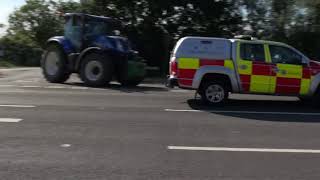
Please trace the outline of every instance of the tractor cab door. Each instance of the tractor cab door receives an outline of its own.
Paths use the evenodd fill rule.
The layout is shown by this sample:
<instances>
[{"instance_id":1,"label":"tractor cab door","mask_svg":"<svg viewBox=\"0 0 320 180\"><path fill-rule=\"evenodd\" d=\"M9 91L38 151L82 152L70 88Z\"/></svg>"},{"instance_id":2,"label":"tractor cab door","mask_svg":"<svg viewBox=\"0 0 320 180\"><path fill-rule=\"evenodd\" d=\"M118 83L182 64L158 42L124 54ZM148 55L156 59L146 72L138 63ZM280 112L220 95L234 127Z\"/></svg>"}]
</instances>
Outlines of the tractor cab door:
<instances>
[{"instance_id":1,"label":"tractor cab door","mask_svg":"<svg viewBox=\"0 0 320 180\"><path fill-rule=\"evenodd\" d=\"M65 27L65 38L71 42L74 48L77 52L81 51L82 45L82 24L82 17L80 16L69 16L71 17L67 17Z\"/></svg>"}]
</instances>

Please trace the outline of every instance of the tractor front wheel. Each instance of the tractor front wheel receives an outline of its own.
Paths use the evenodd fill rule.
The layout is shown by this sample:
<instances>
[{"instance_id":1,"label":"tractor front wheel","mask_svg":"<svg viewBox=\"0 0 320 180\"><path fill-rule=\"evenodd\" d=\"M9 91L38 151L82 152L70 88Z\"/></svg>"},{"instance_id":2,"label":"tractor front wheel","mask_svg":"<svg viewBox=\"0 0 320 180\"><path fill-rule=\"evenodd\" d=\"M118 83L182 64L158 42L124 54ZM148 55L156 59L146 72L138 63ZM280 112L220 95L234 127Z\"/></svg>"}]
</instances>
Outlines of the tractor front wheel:
<instances>
[{"instance_id":1,"label":"tractor front wheel","mask_svg":"<svg viewBox=\"0 0 320 180\"><path fill-rule=\"evenodd\" d=\"M91 53L84 57L81 67L80 73L80 77L85 84L86 85L92 87L99 87L106 86L112 80L113 68L113 64L110 58L106 55L102 53Z\"/></svg>"},{"instance_id":2,"label":"tractor front wheel","mask_svg":"<svg viewBox=\"0 0 320 180\"><path fill-rule=\"evenodd\" d=\"M67 63L67 59L63 51L58 45L52 44L47 47L47 49L44 54L44 57L41 62L42 71L44 76L48 82L55 83L63 83L68 80L71 74L69 70L68 69Z\"/></svg>"}]
</instances>

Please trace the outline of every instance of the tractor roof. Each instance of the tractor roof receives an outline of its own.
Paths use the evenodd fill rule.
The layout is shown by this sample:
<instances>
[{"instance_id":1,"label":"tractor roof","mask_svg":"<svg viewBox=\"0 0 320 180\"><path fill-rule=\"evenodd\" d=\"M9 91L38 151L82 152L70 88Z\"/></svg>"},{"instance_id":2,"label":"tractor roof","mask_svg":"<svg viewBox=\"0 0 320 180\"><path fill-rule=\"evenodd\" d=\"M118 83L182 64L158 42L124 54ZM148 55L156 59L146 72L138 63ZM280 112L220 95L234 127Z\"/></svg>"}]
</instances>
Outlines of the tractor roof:
<instances>
[{"instance_id":1,"label":"tractor roof","mask_svg":"<svg viewBox=\"0 0 320 180\"><path fill-rule=\"evenodd\" d=\"M99 21L112 22L117 21L114 19L109 17L99 16L92 15L81 13L68 13L64 15L66 16L64 17L70 17L77 16L84 17L90 20L90 19L93 20Z\"/></svg>"}]
</instances>

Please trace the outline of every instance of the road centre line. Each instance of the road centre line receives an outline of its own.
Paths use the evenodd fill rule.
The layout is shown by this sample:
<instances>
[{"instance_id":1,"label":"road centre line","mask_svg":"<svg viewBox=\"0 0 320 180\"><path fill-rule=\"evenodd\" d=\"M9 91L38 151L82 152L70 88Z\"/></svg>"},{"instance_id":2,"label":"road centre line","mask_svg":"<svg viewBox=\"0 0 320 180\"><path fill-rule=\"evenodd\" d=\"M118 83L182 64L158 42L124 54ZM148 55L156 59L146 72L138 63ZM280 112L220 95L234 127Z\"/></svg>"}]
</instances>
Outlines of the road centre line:
<instances>
[{"instance_id":1,"label":"road centre line","mask_svg":"<svg viewBox=\"0 0 320 180\"><path fill-rule=\"evenodd\" d=\"M31 105L0 105L0 107L7 107L20 108L34 108L37 106Z\"/></svg>"},{"instance_id":2,"label":"road centre line","mask_svg":"<svg viewBox=\"0 0 320 180\"><path fill-rule=\"evenodd\" d=\"M52 89L65 89L68 87L62 86L48 86L43 88Z\"/></svg>"},{"instance_id":3,"label":"road centre line","mask_svg":"<svg viewBox=\"0 0 320 180\"><path fill-rule=\"evenodd\" d=\"M31 86L25 85L27 86L20 86L23 88L41 88L41 86Z\"/></svg>"},{"instance_id":4,"label":"road centre line","mask_svg":"<svg viewBox=\"0 0 320 180\"><path fill-rule=\"evenodd\" d=\"M277 149L259 148L239 148L221 147L197 147L179 146L167 146L168 150L176 150L195 151L209 151L228 152L257 152L276 153L297 153L316 154L320 154L320 150L312 149Z\"/></svg>"},{"instance_id":5,"label":"road centre line","mask_svg":"<svg viewBox=\"0 0 320 180\"><path fill-rule=\"evenodd\" d=\"M23 120L24 119L12 118L0 118L0 123L17 123Z\"/></svg>"},{"instance_id":6,"label":"road centre line","mask_svg":"<svg viewBox=\"0 0 320 180\"><path fill-rule=\"evenodd\" d=\"M170 112L193 112L198 113L202 112L215 113L226 113L243 114L261 114L278 115L299 115L316 116L320 116L320 113L312 113L294 112L277 112L259 111L234 111L216 110L183 110L169 109L165 109L165 111Z\"/></svg>"},{"instance_id":7,"label":"road centre line","mask_svg":"<svg viewBox=\"0 0 320 180\"><path fill-rule=\"evenodd\" d=\"M88 87L83 87L74 86L70 87L70 89L81 90L88 90L90 88Z\"/></svg>"},{"instance_id":8,"label":"road centre line","mask_svg":"<svg viewBox=\"0 0 320 180\"><path fill-rule=\"evenodd\" d=\"M7 85L3 84L5 85L0 85L0 87L16 87L16 85Z\"/></svg>"}]
</instances>

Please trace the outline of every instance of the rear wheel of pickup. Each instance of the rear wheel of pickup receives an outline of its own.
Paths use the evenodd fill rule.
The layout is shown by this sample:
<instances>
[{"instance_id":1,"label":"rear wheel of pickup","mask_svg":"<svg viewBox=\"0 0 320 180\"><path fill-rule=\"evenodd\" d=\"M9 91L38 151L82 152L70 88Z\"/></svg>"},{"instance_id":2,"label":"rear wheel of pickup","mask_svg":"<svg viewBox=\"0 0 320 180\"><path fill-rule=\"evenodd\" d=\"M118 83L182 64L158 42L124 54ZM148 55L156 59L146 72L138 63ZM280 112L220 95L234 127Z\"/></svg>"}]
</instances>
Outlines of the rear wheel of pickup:
<instances>
[{"instance_id":1,"label":"rear wheel of pickup","mask_svg":"<svg viewBox=\"0 0 320 180\"><path fill-rule=\"evenodd\" d=\"M202 101L207 104L212 105L220 105L225 103L225 102L228 98L229 93L228 92L225 83L218 81L208 81L210 82L205 82L200 89L200 93Z\"/></svg>"}]
</instances>

